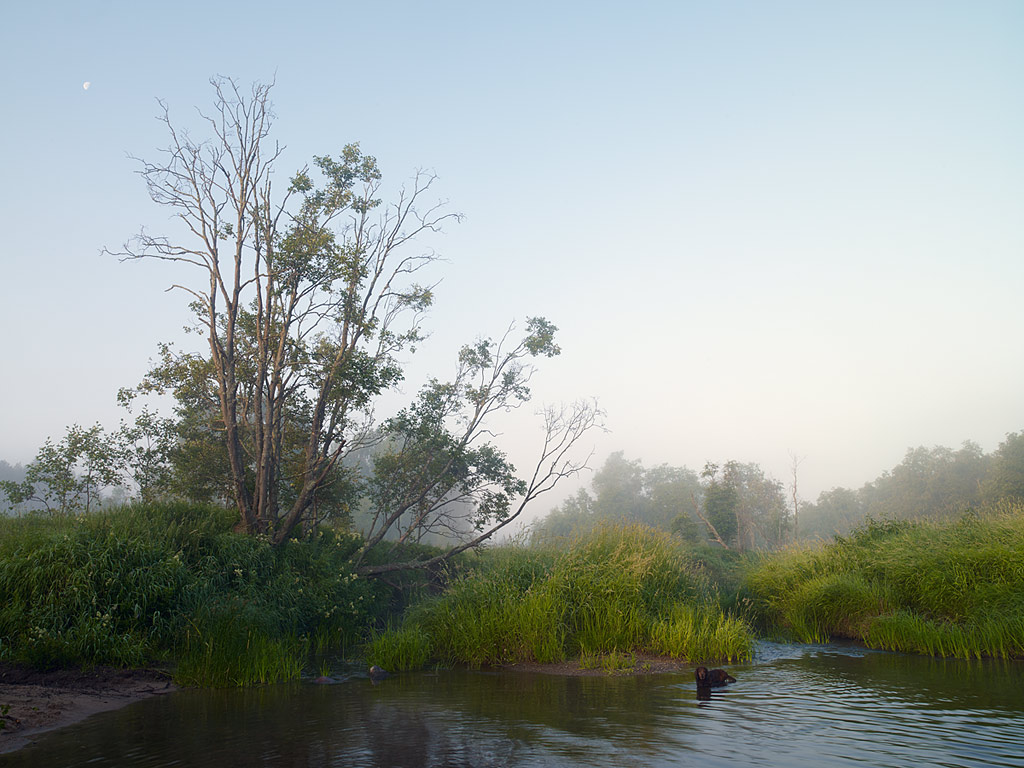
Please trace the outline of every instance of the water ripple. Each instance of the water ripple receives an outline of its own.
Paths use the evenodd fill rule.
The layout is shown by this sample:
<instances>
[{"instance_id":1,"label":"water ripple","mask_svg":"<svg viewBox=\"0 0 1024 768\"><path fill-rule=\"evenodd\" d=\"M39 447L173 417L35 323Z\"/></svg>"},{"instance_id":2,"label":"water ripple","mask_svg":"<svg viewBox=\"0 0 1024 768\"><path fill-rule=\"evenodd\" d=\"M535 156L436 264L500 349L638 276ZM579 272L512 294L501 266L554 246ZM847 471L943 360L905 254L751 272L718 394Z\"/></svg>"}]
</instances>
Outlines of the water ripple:
<instances>
[{"instance_id":1,"label":"water ripple","mask_svg":"<svg viewBox=\"0 0 1024 768\"><path fill-rule=\"evenodd\" d=\"M284 765L298 767L390 768L604 766L762 766L769 768L898 768L924 766L1024 768L1024 663L956 662L878 652L844 646L786 646L765 643L751 663L729 666L738 682L698 700L691 674L580 678L508 673L445 672L441 674L399 675L376 687L363 679L336 686L287 686L236 692L182 692L102 715L40 739L38 744L0 759L5 765L66 767L84 765L123 767L186 765L207 768L241 765Z\"/></svg>"}]
</instances>

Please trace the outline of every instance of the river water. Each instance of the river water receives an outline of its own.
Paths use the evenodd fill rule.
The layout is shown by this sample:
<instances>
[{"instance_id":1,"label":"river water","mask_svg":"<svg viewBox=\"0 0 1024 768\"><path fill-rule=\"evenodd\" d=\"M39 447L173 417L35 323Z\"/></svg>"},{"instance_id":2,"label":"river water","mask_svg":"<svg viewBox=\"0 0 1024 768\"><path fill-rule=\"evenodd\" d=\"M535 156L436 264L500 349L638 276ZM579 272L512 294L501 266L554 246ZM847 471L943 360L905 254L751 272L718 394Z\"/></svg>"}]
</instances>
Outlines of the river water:
<instances>
[{"instance_id":1,"label":"river water","mask_svg":"<svg viewBox=\"0 0 1024 768\"><path fill-rule=\"evenodd\" d=\"M300 684L228 691L184 691L138 703L41 737L37 743L0 759L3 766L186 766L190 768L227 768L235 766L436 768L462 766L786 766L882 768L888 766L1024 766L1024 662L941 660L838 645L807 646L760 643L754 661L727 667L739 682L699 699L690 672L634 676L567 677L532 673L452 670L401 674L375 684L361 676L335 685Z\"/></svg>"}]
</instances>

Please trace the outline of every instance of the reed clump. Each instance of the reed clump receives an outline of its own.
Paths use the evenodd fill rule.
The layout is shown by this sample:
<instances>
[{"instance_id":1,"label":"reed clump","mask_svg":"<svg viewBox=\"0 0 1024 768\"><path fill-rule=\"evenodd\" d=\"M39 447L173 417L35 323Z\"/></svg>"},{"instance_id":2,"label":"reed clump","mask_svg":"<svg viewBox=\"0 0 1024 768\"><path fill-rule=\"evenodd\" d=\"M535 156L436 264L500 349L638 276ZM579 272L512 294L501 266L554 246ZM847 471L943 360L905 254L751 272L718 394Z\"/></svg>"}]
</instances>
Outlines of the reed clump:
<instances>
[{"instance_id":1,"label":"reed clump","mask_svg":"<svg viewBox=\"0 0 1024 768\"><path fill-rule=\"evenodd\" d=\"M395 634L413 630L429 640L430 658L440 663L463 663L474 667L526 661L548 663L571 659L620 659L635 652L654 652L692 660L748 658L753 639L745 623L723 614L717 591L697 561L669 535L644 526L606 526L556 547L508 547L484 553L476 570L454 582L442 596L414 607L407 613L401 628L385 632L370 643L367 653L384 667L389 660L385 651Z\"/></svg>"},{"instance_id":2,"label":"reed clump","mask_svg":"<svg viewBox=\"0 0 1024 768\"><path fill-rule=\"evenodd\" d=\"M419 669L425 666L430 659L431 647L430 639L420 627L413 625L399 628L389 627L386 631L374 633L367 645L366 662L396 672Z\"/></svg>"},{"instance_id":3,"label":"reed clump","mask_svg":"<svg viewBox=\"0 0 1024 768\"><path fill-rule=\"evenodd\" d=\"M363 629L375 620L382 588L353 575L347 560L359 543L354 535L324 530L311 539L272 547L267 539L231 533L236 514L219 508L171 503L128 506L78 517L26 517L0 520L0 658L44 667L101 664L132 667L157 662L175 665L179 682L198 685L240 685L297 678L310 651L358 643Z\"/></svg>"},{"instance_id":4,"label":"reed clump","mask_svg":"<svg viewBox=\"0 0 1024 768\"><path fill-rule=\"evenodd\" d=\"M1024 658L1024 503L1011 503L979 513L971 512L954 521L871 521L847 537L836 539L833 543L793 549L765 556L749 575L745 586L753 596L758 616L768 630L780 630L803 642L820 642L836 636L857 639L872 647L942 656Z\"/></svg>"}]
</instances>

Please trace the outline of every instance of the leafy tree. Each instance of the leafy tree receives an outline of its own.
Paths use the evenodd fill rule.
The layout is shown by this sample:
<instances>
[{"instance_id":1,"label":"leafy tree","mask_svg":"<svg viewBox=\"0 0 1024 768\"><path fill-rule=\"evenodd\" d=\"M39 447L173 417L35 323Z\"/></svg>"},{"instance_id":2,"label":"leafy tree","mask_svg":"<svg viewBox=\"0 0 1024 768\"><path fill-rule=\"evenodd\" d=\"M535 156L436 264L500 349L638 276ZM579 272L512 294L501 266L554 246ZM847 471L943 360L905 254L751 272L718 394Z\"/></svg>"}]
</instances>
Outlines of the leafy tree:
<instances>
[{"instance_id":1,"label":"leafy tree","mask_svg":"<svg viewBox=\"0 0 1024 768\"><path fill-rule=\"evenodd\" d=\"M571 536L575 533L589 530L593 527L595 520L593 505L594 501L590 494L585 489L581 488L575 493L549 512L546 516L532 523L530 535L532 541L541 541L548 538L558 538Z\"/></svg>"},{"instance_id":2,"label":"leafy tree","mask_svg":"<svg viewBox=\"0 0 1024 768\"><path fill-rule=\"evenodd\" d=\"M1024 432L1009 433L993 455L991 463L983 484L983 492L986 500L993 501L1009 498L1024 499Z\"/></svg>"},{"instance_id":3,"label":"leafy tree","mask_svg":"<svg viewBox=\"0 0 1024 768\"><path fill-rule=\"evenodd\" d=\"M584 466L569 457L574 444L600 417L588 403L545 414L546 438L530 481L520 481L502 453L484 442L486 417L527 401L532 358L558 354L552 324L532 318L522 339L482 340L463 349L455 381L429 384L411 407L376 429L372 412L379 396L403 380L400 358L421 340L420 320L434 299L431 289L414 278L438 257L417 247L417 239L460 217L426 200L436 177L419 172L391 205L381 203L381 175L375 159L350 143L338 157L322 156L294 174L283 193L273 183L273 170L283 150L269 138L273 121L269 85L257 84L246 94L233 81L216 79L214 111L203 116L212 138L199 143L172 124L166 105L162 116L172 142L160 163L142 161L141 172L153 201L172 210L188 232L183 241L141 233L119 254L126 259L155 258L198 270L199 280L175 286L190 295L196 330L206 338L208 353L181 353L168 345L138 391L171 392L176 397L179 435L178 468L216 468L192 494L227 495L238 509L240 530L267 533L279 544L322 515L344 516L359 498L369 498L375 517L363 554L394 530L406 541L415 529L459 529L452 514L469 506L476 544L517 516L525 503ZM381 445L374 477L367 482L348 469L350 456ZM225 473L211 457L224 456Z\"/></svg>"},{"instance_id":4,"label":"leafy tree","mask_svg":"<svg viewBox=\"0 0 1024 768\"><path fill-rule=\"evenodd\" d=\"M692 470L664 465L645 470L640 460L628 460L621 451L610 454L591 482L594 495L582 489L533 525L533 536L538 539L587 532L600 522L639 522L672 532L691 540L699 540L700 534L694 519L696 502L702 491L696 475Z\"/></svg>"},{"instance_id":5,"label":"leafy tree","mask_svg":"<svg viewBox=\"0 0 1024 768\"><path fill-rule=\"evenodd\" d=\"M673 532L688 540L695 541L700 540L699 529L697 525L696 509L701 493L700 481L697 473L685 467L674 467L664 464L647 470L644 475L644 484L648 501L647 521L656 527Z\"/></svg>"},{"instance_id":6,"label":"leafy tree","mask_svg":"<svg viewBox=\"0 0 1024 768\"><path fill-rule=\"evenodd\" d=\"M115 441L108 437L100 425L96 424L88 429L75 425L68 428L66 435L56 444L48 437L32 462L27 465L23 482L0 481L0 488L14 505L32 501L40 503L51 513L70 514L81 511L87 513L99 505L102 489L119 485L122 480L120 468L120 457Z\"/></svg>"},{"instance_id":7,"label":"leafy tree","mask_svg":"<svg viewBox=\"0 0 1024 768\"><path fill-rule=\"evenodd\" d=\"M901 463L863 488L862 493L869 516L908 519L926 515L943 515L977 505L981 500L981 482L985 475L987 463L979 445L967 441L958 452L945 447L909 449Z\"/></svg>"},{"instance_id":8,"label":"leafy tree","mask_svg":"<svg viewBox=\"0 0 1024 768\"><path fill-rule=\"evenodd\" d=\"M842 488L834 488L820 494L816 503L802 505L800 536L807 539L822 538L826 539L837 534L846 535L862 524L866 517L866 506L858 492L850 489Z\"/></svg>"},{"instance_id":9,"label":"leafy tree","mask_svg":"<svg viewBox=\"0 0 1024 768\"><path fill-rule=\"evenodd\" d=\"M745 535L745 548L753 549L760 547L774 548L784 544L792 522L782 483L766 475L757 463L742 463L730 462L739 489L740 503L738 512L741 528Z\"/></svg>"},{"instance_id":10,"label":"leafy tree","mask_svg":"<svg viewBox=\"0 0 1024 768\"><path fill-rule=\"evenodd\" d=\"M357 563L392 530L397 530L399 543L409 540L410 532L421 531L474 532L465 541L418 565L430 566L468 548L476 546L519 517L528 504L566 478L578 474L586 465L570 457L578 438L597 425L601 415L594 405L582 401L563 409L546 409L543 414L545 425L543 445L529 480L520 479L505 455L490 443L477 443L484 434L484 422L491 413L520 406L529 400L528 382L534 370L524 360L540 355L549 356L559 353L553 342L554 327L540 318L528 322L528 335L508 349L508 334L498 345L487 339L462 348L457 377L447 384L434 380L424 387L415 403L387 422L384 430L391 436L393 449L374 457L375 470L368 486L374 517L366 542L357 557ZM405 566L400 562L361 568L362 572L381 573Z\"/></svg>"},{"instance_id":11,"label":"leafy tree","mask_svg":"<svg viewBox=\"0 0 1024 768\"><path fill-rule=\"evenodd\" d=\"M21 464L12 465L4 460L0 460L0 480L15 480L19 481L24 479L25 469Z\"/></svg>"},{"instance_id":12,"label":"leafy tree","mask_svg":"<svg viewBox=\"0 0 1024 768\"><path fill-rule=\"evenodd\" d=\"M900 464L857 490L838 488L822 493L815 504L807 504L802 507L801 535L807 537L845 535L868 519L913 519L923 517L940 517L954 514L988 501L995 501L1012 488L1012 481L998 486L992 480L997 474L1006 479L1012 475L1012 459L1005 464L1006 474L996 469L1004 458L1003 446L995 454L985 455L977 444L967 440L958 451L940 446L929 448L921 447L909 449ZM1004 446L1013 445L1012 434Z\"/></svg>"},{"instance_id":13,"label":"leafy tree","mask_svg":"<svg viewBox=\"0 0 1024 768\"><path fill-rule=\"evenodd\" d=\"M689 515L680 513L671 522L669 526L669 532L683 540L695 544L699 543L702 539L700 529L696 521Z\"/></svg>"},{"instance_id":14,"label":"leafy tree","mask_svg":"<svg viewBox=\"0 0 1024 768\"><path fill-rule=\"evenodd\" d=\"M6 461L0 459L0 491L4 490L3 482L12 483L12 487L16 487L25 481L25 467L20 464L11 465ZM9 513L12 509L11 505L5 500L0 502L0 513Z\"/></svg>"},{"instance_id":15,"label":"leafy tree","mask_svg":"<svg viewBox=\"0 0 1024 768\"><path fill-rule=\"evenodd\" d=\"M173 454L178 445L179 434L176 422L172 419L161 417L144 406L131 424L123 421L113 439L118 448L120 461L129 481L133 484L139 499L145 502L150 502L169 493L174 475L171 460ZM131 415L135 393L130 390L122 389L118 394L119 401Z\"/></svg>"},{"instance_id":16,"label":"leafy tree","mask_svg":"<svg viewBox=\"0 0 1024 768\"><path fill-rule=\"evenodd\" d=\"M705 480L702 519L716 541L726 547L736 544L739 532L738 513L740 501L735 474L729 471L729 464L723 472L719 466L708 461L701 473L701 477Z\"/></svg>"},{"instance_id":17,"label":"leafy tree","mask_svg":"<svg viewBox=\"0 0 1024 768\"><path fill-rule=\"evenodd\" d=\"M595 495L594 507L600 516L607 520L638 520L645 517L646 498L644 469L640 460L626 460L622 451L610 454L601 469L595 473L592 484Z\"/></svg>"},{"instance_id":18,"label":"leafy tree","mask_svg":"<svg viewBox=\"0 0 1024 768\"><path fill-rule=\"evenodd\" d=\"M782 484L766 476L757 464L731 461L722 466L708 462L701 474L705 482L702 520L711 532L713 538L724 546L735 546L741 550L763 547L777 547L783 543L790 524Z\"/></svg>"}]
</instances>

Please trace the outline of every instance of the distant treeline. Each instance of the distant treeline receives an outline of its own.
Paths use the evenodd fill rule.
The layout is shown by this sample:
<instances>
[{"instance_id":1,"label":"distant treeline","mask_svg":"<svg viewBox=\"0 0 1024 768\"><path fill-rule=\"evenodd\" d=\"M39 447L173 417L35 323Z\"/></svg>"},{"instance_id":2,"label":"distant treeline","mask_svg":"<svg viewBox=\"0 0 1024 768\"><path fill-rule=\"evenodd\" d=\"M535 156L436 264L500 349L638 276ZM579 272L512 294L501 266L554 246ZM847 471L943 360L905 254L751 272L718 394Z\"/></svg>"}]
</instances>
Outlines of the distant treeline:
<instances>
[{"instance_id":1,"label":"distant treeline","mask_svg":"<svg viewBox=\"0 0 1024 768\"><path fill-rule=\"evenodd\" d=\"M869 519L907 520L925 518L946 518L957 515L965 510L1013 499L1024 499L1024 432L1009 434L995 451L985 454L977 444L969 441L956 451L943 447L909 449L899 465L857 490L838 488L820 494L816 503L800 505L800 538L829 537L837 534L846 535Z\"/></svg>"},{"instance_id":2,"label":"distant treeline","mask_svg":"<svg viewBox=\"0 0 1024 768\"><path fill-rule=\"evenodd\" d=\"M532 526L533 540L583 533L605 523L626 521L645 523L695 543L708 543L738 550L774 548L797 539L828 538L849 533L869 519L905 519L940 518L1007 499L1024 499L1024 433L1010 433L998 449L986 455L974 442L966 442L958 451L943 447L909 449L902 463L859 489L836 488L820 494L816 503L793 499L792 488L765 474L757 464L731 461L723 465L707 464L701 472L667 465L646 469L639 460L627 460L622 451L611 455L593 477L590 489L582 489Z\"/></svg>"}]
</instances>

